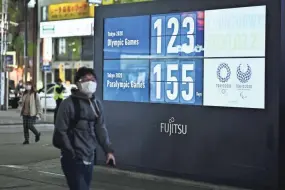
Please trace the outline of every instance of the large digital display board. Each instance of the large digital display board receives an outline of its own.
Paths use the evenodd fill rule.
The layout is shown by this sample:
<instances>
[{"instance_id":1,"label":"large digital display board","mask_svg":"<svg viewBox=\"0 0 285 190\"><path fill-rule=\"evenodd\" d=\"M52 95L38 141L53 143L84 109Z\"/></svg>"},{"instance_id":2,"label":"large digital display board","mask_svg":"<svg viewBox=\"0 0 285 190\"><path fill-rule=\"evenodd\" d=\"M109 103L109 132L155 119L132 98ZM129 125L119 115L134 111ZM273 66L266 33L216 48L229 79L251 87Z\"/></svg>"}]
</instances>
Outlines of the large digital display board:
<instances>
[{"instance_id":1,"label":"large digital display board","mask_svg":"<svg viewBox=\"0 0 285 190\"><path fill-rule=\"evenodd\" d=\"M235 107L265 109L265 42L266 20L266 6L254 6L252 7L245 7L165 14L112 18L106 18L104 22L104 66L103 99L111 101L121 101L155 103L215 106L226 107Z\"/></svg>"}]
</instances>

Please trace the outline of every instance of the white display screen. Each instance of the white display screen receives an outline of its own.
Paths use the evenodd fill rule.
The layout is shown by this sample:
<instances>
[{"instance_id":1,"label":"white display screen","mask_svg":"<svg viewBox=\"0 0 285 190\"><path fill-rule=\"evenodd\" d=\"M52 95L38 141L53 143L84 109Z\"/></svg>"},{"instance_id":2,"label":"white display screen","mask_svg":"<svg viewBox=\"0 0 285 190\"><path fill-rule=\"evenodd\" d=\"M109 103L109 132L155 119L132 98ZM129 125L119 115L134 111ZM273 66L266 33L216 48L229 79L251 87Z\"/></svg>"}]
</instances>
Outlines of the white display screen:
<instances>
[{"instance_id":1,"label":"white display screen","mask_svg":"<svg viewBox=\"0 0 285 190\"><path fill-rule=\"evenodd\" d=\"M204 92L203 105L210 106L234 107L265 109L265 49L266 17L266 6L256 6L254 7L249 7L225 9L205 11L204 56L204 80L203 85Z\"/></svg>"}]
</instances>

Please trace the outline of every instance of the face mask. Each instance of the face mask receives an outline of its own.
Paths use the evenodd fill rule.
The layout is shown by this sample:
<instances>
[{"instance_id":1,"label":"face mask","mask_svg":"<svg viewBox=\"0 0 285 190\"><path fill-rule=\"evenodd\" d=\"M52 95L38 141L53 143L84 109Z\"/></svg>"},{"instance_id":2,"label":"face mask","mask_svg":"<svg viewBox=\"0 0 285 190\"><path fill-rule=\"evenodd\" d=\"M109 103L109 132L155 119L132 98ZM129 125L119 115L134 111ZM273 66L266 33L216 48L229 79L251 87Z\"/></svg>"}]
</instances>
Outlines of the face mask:
<instances>
[{"instance_id":1,"label":"face mask","mask_svg":"<svg viewBox=\"0 0 285 190\"><path fill-rule=\"evenodd\" d=\"M31 85L27 85L26 88L26 90L31 90Z\"/></svg>"},{"instance_id":2,"label":"face mask","mask_svg":"<svg viewBox=\"0 0 285 190\"><path fill-rule=\"evenodd\" d=\"M85 82L81 83L81 91L86 94L90 96L91 95L96 92L97 87L97 83L92 81L87 81L89 82Z\"/></svg>"}]
</instances>

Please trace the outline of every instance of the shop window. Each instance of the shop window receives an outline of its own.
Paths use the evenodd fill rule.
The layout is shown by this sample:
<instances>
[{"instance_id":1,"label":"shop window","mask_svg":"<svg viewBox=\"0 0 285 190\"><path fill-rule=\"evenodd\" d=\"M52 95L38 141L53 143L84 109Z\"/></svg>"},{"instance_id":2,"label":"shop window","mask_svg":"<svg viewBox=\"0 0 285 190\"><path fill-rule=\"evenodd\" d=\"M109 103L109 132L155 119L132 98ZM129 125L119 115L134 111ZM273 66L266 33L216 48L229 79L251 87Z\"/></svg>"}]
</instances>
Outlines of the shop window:
<instances>
[{"instance_id":1,"label":"shop window","mask_svg":"<svg viewBox=\"0 0 285 190\"><path fill-rule=\"evenodd\" d=\"M38 85L42 88L44 88L45 83L44 85L45 81L44 73L40 76L42 77L38 79L38 82L42 82L42 85ZM47 84L54 83L54 81L52 81L52 73L48 72L47 75Z\"/></svg>"},{"instance_id":2,"label":"shop window","mask_svg":"<svg viewBox=\"0 0 285 190\"><path fill-rule=\"evenodd\" d=\"M72 84L74 84L74 80L75 76L77 70L75 69L65 69L64 73L65 72L64 76L66 77L62 80L68 81ZM54 69L54 77L55 81L52 82L55 82L60 76L60 74L59 69Z\"/></svg>"},{"instance_id":3,"label":"shop window","mask_svg":"<svg viewBox=\"0 0 285 190\"><path fill-rule=\"evenodd\" d=\"M69 81L72 82L73 80L72 69L65 69L65 81Z\"/></svg>"},{"instance_id":4,"label":"shop window","mask_svg":"<svg viewBox=\"0 0 285 190\"><path fill-rule=\"evenodd\" d=\"M93 36L89 36L85 37L82 37L82 60L87 61L93 60Z\"/></svg>"},{"instance_id":5,"label":"shop window","mask_svg":"<svg viewBox=\"0 0 285 190\"><path fill-rule=\"evenodd\" d=\"M54 69L54 77L55 81L54 82L59 78L59 69Z\"/></svg>"},{"instance_id":6,"label":"shop window","mask_svg":"<svg viewBox=\"0 0 285 190\"><path fill-rule=\"evenodd\" d=\"M54 83L54 81L52 81L52 74L51 73L47 73L47 84ZM44 80L43 79L43 81L44 81Z\"/></svg>"},{"instance_id":7,"label":"shop window","mask_svg":"<svg viewBox=\"0 0 285 190\"><path fill-rule=\"evenodd\" d=\"M82 42L81 37L70 37L66 38L59 38L55 39L55 60L58 61L77 61L81 59L82 47Z\"/></svg>"}]
</instances>

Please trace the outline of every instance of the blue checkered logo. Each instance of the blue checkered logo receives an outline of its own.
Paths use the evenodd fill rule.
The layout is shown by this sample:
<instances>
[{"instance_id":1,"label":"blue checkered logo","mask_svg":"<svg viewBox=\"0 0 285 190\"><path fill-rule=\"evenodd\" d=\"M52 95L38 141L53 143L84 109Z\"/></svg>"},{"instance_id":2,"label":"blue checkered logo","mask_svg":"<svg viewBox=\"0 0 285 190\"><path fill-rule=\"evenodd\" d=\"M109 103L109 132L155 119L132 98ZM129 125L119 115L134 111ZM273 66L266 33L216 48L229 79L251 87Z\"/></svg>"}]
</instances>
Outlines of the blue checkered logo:
<instances>
[{"instance_id":1,"label":"blue checkered logo","mask_svg":"<svg viewBox=\"0 0 285 190\"><path fill-rule=\"evenodd\" d=\"M237 76L238 80L242 83L247 83L251 78L252 74L252 70L250 66L248 64L244 65L240 64L237 69Z\"/></svg>"},{"instance_id":2,"label":"blue checkered logo","mask_svg":"<svg viewBox=\"0 0 285 190\"><path fill-rule=\"evenodd\" d=\"M228 81L230 78L231 74L231 70L229 66L227 65L229 64L223 63L222 63L218 66L217 71L217 77L219 81L223 83L228 82Z\"/></svg>"}]
</instances>

